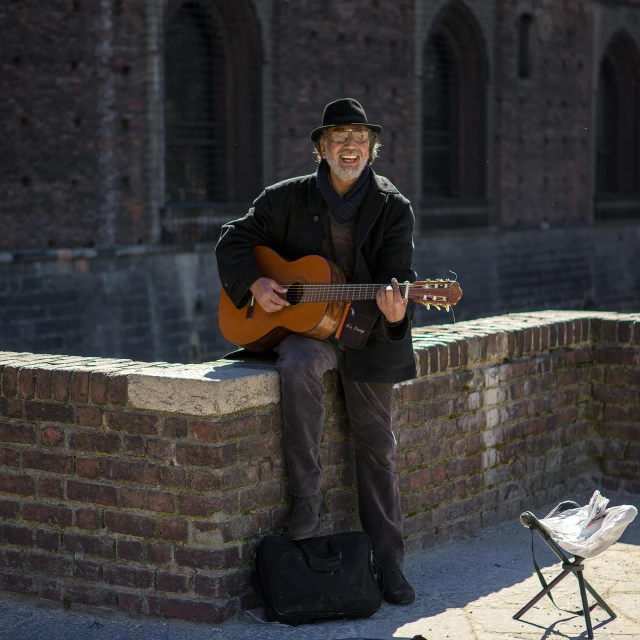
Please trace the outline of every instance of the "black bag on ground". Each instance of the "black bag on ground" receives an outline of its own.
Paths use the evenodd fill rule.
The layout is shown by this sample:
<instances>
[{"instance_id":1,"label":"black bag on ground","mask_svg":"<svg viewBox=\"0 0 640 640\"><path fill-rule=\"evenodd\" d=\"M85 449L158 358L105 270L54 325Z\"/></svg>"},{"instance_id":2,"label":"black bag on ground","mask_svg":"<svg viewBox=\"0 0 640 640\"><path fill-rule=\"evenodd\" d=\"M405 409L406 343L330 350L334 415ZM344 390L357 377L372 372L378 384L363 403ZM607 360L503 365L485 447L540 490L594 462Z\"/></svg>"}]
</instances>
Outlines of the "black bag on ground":
<instances>
[{"instance_id":1,"label":"black bag on ground","mask_svg":"<svg viewBox=\"0 0 640 640\"><path fill-rule=\"evenodd\" d=\"M369 617L378 610L382 602L373 566L371 544L365 532L348 532L294 541L283 536L266 536L256 549L256 569L253 575L254 587L264 603L266 619L276 621L294 626L313 621Z\"/></svg>"}]
</instances>

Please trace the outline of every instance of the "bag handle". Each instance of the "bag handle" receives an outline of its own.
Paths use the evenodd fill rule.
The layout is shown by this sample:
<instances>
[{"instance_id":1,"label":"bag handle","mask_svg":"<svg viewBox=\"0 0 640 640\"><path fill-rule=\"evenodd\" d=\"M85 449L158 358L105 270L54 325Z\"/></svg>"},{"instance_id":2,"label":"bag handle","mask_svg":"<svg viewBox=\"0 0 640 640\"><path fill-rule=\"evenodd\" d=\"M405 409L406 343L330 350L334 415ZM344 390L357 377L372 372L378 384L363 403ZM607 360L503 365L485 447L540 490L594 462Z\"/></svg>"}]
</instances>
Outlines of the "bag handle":
<instances>
[{"instance_id":1,"label":"bag handle","mask_svg":"<svg viewBox=\"0 0 640 640\"><path fill-rule=\"evenodd\" d=\"M310 568L317 571L328 572L334 572L338 570L342 567L342 551L339 542L332 540L328 540L329 554L319 554L311 552L307 545L303 540L299 540L298 543L302 549L305 555Z\"/></svg>"}]
</instances>

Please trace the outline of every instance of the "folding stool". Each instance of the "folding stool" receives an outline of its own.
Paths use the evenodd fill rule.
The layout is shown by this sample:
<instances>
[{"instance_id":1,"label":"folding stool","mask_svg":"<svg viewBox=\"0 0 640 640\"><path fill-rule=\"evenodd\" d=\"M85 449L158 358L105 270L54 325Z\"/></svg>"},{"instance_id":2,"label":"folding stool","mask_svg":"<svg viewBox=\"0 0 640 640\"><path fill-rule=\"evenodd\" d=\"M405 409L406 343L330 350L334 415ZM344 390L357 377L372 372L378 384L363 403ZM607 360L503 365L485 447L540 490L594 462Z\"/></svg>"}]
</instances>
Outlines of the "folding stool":
<instances>
[{"instance_id":1,"label":"folding stool","mask_svg":"<svg viewBox=\"0 0 640 640\"><path fill-rule=\"evenodd\" d=\"M617 616L602 598L591 586L582 575L584 568L584 558L577 556L571 561L550 535L547 530L537 517L532 512L528 511L521 514L520 519L521 524L532 531L532 553L533 551L533 531L537 532L554 553L562 562L562 571L554 580L547 584L534 558L534 564L543 589L512 617L517 620L533 606L546 595L554 602L550 592L556 586L567 576L572 573L577 577L583 607L582 611L569 612L578 615L584 615L589 639L594 639L590 612L598 603L614 620ZM564 501L557 505L547 517L548 518L555 516L567 510L581 507L577 503L570 501ZM589 608L588 604L586 590L590 593L597 602Z\"/></svg>"}]
</instances>

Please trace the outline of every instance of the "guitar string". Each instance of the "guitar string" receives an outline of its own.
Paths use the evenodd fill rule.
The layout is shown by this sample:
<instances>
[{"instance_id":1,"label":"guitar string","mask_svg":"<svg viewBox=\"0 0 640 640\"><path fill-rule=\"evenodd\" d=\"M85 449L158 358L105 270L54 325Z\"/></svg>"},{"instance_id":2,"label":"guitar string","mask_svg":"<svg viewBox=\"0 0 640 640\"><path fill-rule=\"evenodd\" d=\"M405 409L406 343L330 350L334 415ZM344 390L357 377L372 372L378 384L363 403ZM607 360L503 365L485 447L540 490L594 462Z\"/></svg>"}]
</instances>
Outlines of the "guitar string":
<instances>
[{"instance_id":1,"label":"guitar string","mask_svg":"<svg viewBox=\"0 0 640 640\"><path fill-rule=\"evenodd\" d=\"M378 290L388 285L382 284L306 284L294 283L288 287L288 291L300 296L299 302L332 301L345 301L361 299L371 299L375 298ZM424 295L424 285L420 286L410 285L408 298L422 298ZM431 289L447 289L450 287L444 286L438 286L436 283ZM423 295L417 294L416 290L422 291ZM402 290L402 285L400 285L401 293L405 293ZM443 303L446 301L439 301Z\"/></svg>"}]
</instances>

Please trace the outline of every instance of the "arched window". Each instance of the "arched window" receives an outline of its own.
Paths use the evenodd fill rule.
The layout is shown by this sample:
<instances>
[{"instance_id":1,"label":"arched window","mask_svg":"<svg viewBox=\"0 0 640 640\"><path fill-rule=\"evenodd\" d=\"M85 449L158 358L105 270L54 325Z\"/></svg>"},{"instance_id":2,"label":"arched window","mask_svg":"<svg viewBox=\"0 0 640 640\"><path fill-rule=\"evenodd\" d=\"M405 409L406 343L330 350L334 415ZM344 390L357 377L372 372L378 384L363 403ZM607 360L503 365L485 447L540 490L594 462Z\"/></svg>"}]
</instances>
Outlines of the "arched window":
<instances>
[{"instance_id":1,"label":"arched window","mask_svg":"<svg viewBox=\"0 0 640 640\"><path fill-rule=\"evenodd\" d=\"M217 202L225 200L224 131L224 58L223 49L209 17L199 4L190 2L181 6L173 16L166 31L164 52L165 56L165 188L167 204Z\"/></svg>"},{"instance_id":2,"label":"arched window","mask_svg":"<svg viewBox=\"0 0 640 640\"><path fill-rule=\"evenodd\" d=\"M220 224L243 213L262 188L262 48L258 21L250 0L168 0L165 18L164 43L164 204L162 220L162 238L164 242L187 244L218 240Z\"/></svg>"},{"instance_id":3,"label":"arched window","mask_svg":"<svg viewBox=\"0 0 640 640\"><path fill-rule=\"evenodd\" d=\"M465 205L469 212L469 205L478 204L476 212L486 223L488 210L484 207L486 192L486 160L487 64L484 41L479 25L467 7L461 2L454 0L437 16L424 49L423 109L422 132L423 143L422 158L423 197L427 213L445 202L448 206ZM472 213L471 219L480 219Z\"/></svg>"},{"instance_id":4,"label":"arched window","mask_svg":"<svg viewBox=\"0 0 640 640\"><path fill-rule=\"evenodd\" d=\"M532 14L524 14L520 16L519 25L519 44L518 67L518 74L521 79L531 79L533 62L533 32L534 20Z\"/></svg>"},{"instance_id":5,"label":"arched window","mask_svg":"<svg viewBox=\"0 0 640 640\"><path fill-rule=\"evenodd\" d=\"M622 217L631 214L640 214L640 56L637 47L630 35L622 30L612 38L600 62L597 95L596 186L596 216L605 218Z\"/></svg>"}]
</instances>

